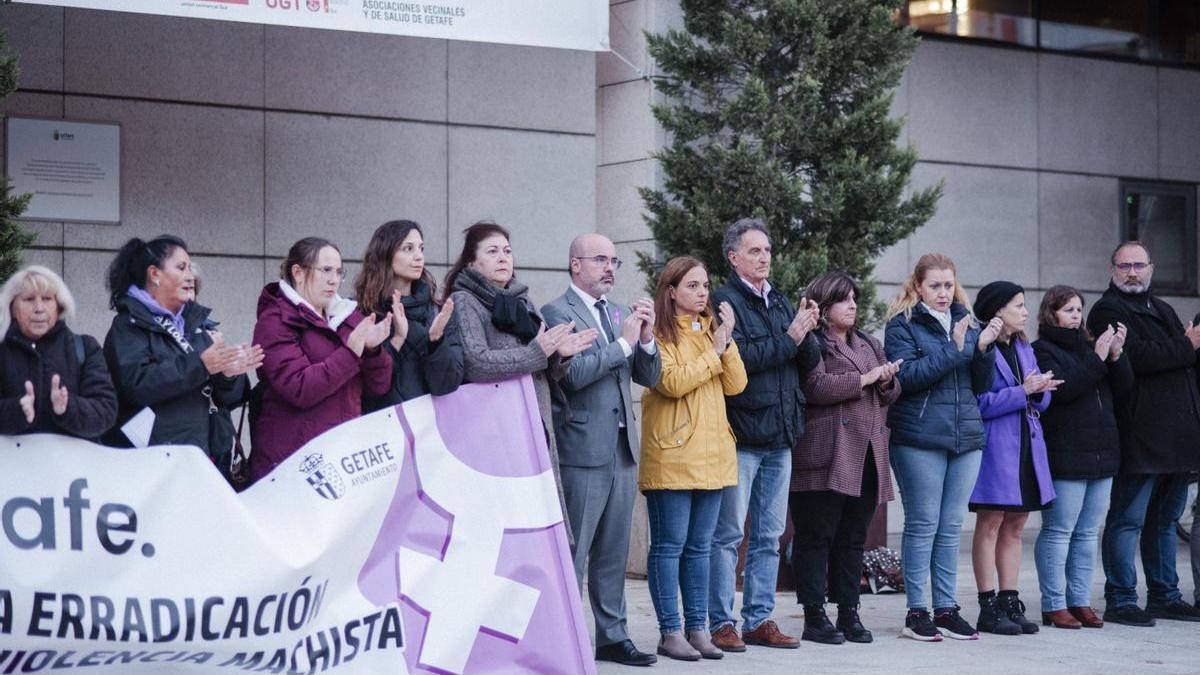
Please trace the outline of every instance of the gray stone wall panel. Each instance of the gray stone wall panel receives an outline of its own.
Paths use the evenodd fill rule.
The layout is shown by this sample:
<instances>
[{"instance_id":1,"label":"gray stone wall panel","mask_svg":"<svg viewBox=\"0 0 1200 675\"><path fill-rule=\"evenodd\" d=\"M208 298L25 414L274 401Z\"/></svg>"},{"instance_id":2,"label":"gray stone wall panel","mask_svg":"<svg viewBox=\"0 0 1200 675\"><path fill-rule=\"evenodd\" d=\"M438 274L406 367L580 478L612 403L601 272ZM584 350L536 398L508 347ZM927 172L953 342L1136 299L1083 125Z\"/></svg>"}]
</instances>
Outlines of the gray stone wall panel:
<instances>
[{"instance_id":1,"label":"gray stone wall panel","mask_svg":"<svg viewBox=\"0 0 1200 675\"><path fill-rule=\"evenodd\" d=\"M447 45L443 40L313 29L303 29L268 26L265 30L265 101L268 108L438 121L445 121L447 113L446 71L447 67Z\"/></svg>"},{"instance_id":2,"label":"gray stone wall panel","mask_svg":"<svg viewBox=\"0 0 1200 675\"><path fill-rule=\"evenodd\" d=\"M67 96L64 109L68 118L114 121L122 125L122 225L66 224L65 242L68 247L116 249L130 237L152 237L165 232L182 236L193 250L206 253L255 254L262 253L263 211L263 159L262 112L246 110L87 97Z\"/></svg>"},{"instance_id":3,"label":"gray stone wall panel","mask_svg":"<svg viewBox=\"0 0 1200 675\"><path fill-rule=\"evenodd\" d=\"M425 230L427 255L432 262L444 262L446 198L446 128L440 125L285 113L266 113L266 252L283 258L291 244L305 236L325 236L339 245L345 258L360 259L373 231L385 221L404 217L421 223Z\"/></svg>"},{"instance_id":4,"label":"gray stone wall panel","mask_svg":"<svg viewBox=\"0 0 1200 675\"><path fill-rule=\"evenodd\" d=\"M65 87L68 92L251 106L263 105L263 25L107 11L67 9L65 23Z\"/></svg>"},{"instance_id":5,"label":"gray stone wall panel","mask_svg":"<svg viewBox=\"0 0 1200 675\"><path fill-rule=\"evenodd\" d=\"M461 250L463 229L481 219L492 219L510 230L518 273L523 268L566 269L569 242L579 233L595 231L595 143L592 137L461 127L451 127L448 188L450 260L456 259Z\"/></svg>"},{"instance_id":6,"label":"gray stone wall panel","mask_svg":"<svg viewBox=\"0 0 1200 675\"><path fill-rule=\"evenodd\" d=\"M450 41L449 46L449 122L456 123L593 134L596 126L593 105L595 94L595 55L591 52L458 41Z\"/></svg>"}]
</instances>

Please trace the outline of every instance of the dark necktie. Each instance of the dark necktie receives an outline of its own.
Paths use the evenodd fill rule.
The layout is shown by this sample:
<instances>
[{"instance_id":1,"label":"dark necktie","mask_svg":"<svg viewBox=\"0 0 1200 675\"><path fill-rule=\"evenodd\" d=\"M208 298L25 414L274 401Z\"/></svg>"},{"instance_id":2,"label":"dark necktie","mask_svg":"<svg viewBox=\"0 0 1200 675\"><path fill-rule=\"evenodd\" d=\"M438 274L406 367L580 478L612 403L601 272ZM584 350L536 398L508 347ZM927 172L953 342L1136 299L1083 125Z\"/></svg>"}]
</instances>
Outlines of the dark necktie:
<instances>
[{"instance_id":1,"label":"dark necktie","mask_svg":"<svg viewBox=\"0 0 1200 675\"><path fill-rule=\"evenodd\" d=\"M598 310L600 315L600 325L609 343L614 342L616 338L606 308L606 301L602 299L595 302L595 306Z\"/></svg>"},{"instance_id":2,"label":"dark necktie","mask_svg":"<svg viewBox=\"0 0 1200 675\"><path fill-rule=\"evenodd\" d=\"M609 343L615 342L615 337L609 316L607 310L607 302L602 299L595 302L595 307L599 310L601 327ZM614 409L618 416L619 426L624 427L626 426L625 412L623 407ZM613 374L619 382L619 377L614 370Z\"/></svg>"}]
</instances>

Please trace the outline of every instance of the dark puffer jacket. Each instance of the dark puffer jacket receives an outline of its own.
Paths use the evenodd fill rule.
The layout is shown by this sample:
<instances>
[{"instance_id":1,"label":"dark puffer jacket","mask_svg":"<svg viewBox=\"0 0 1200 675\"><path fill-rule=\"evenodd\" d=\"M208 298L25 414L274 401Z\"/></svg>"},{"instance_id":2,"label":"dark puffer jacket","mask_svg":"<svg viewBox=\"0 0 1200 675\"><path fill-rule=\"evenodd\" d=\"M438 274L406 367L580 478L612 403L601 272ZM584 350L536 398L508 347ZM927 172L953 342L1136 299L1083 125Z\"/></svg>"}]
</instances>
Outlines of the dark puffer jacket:
<instances>
[{"instance_id":1,"label":"dark puffer jacket","mask_svg":"<svg viewBox=\"0 0 1200 675\"><path fill-rule=\"evenodd\" d=\"M721 302L729 302L736 315L733 337L748 375L748 383L742 393L726 398L727 417L737 439L738 447L763 450L780 449L789 452L804 430L805 397L800 383L821 359L821 349L815 334L810 333L799 346L786 332L795 315L795 310L785 296L773 288L768 294L768 303L754 293L736 274L725 285L713 293L712 304L717 308Z\"/></svg>"},{"instance_id":2,"label":"dark puffer jacket","mask_svg":"<svg viewBox=\"0 0 1200 675\"><path fill-rule=\"evenodd\" d=\"M1052 477L1061 480L1091 480L1115 476L1120 466L1121 455L1114 397L1123 398L1132 390L1134 377L1128 356L1123 354L1116 362L1100 359L1082 329L1068 329L1042 324L1039 328L1039 339L1032 344L1041 372L1051 371L1064 382L1053 393L1050 406L1041 416Z\"/></svg>"},{"instance_id":3,"label":"dark puffer jacket","mask_svg":"<svg viewBox=\"0 0 1200 675\"><path fill-rule=\"evenodd\" d=\"M168 331L156 322L152 313L138 300L125 295L116 302L117 313L104 342L104 354L117 391L119 406L117 423L105 437L106 444L127 448L131 443L119 428L131 417L147 406L156 414L149 444L181 444L194 445L208 452L210 435L210 404L204 390L211 385L211 397L220 414L228 415L231 408L242 403L248 393L248 378L244 375L232 378L209 374L199 355L213 343L208 331L217 329L217 324L209 319L210 309L192 302L184 308L184 336L193 349L185 353Z\"/></svg>"},{"instance_id":4,"label":"dark puffer jacket","mask_svg":"<svg viewBox=\"0 0 1200 675\"><path fill-rule=\"evenodd\" d=\"M1128 329L1124 350L1135 375L1134 387L1126 404L1118 406L1118 425L1120 430L1122 453L1121 474L1153 474L1184 473L1200 469L1200 394L1197 388L1196 370L1197 356L1174 309L1167 303L1147 293L1127 294L1111 285L1089 312L1087 326L1094 336L1121 321Z\"/></svg>"},{"instance_id":5,"label":"dark puffer jacket","mask_svg":"<svg viewBox=\"0 0 1200 675\"><path fill-rule=\"evenodd\" d=\"M363 412L370 412L427 394L442 395L452 392L463 382L464 372L462 337L457 322L453 317L447 324L441 340L433 343L429 342L429 328L439 310L433 302L428 284L419 280L413 283L412 295L403 296L402 301L409 324L408 333L399 351L394 348L390 339L383 343L383 350L393 359L392 386L383 396L372 396L364 391ZM380 307L375 310L383 315L390 311L390 307Z\"/></svg>"},{"instance_id":6,"label":"dark puffer jacket","mask_svg":"<svg viewBox=\"0 0 1200 675\"><path fill-rule=\"evenodd\" d=\"M970 327L965 335L963 351L958 350L949 332L920 303L912 308L910 319L899 313L888 322L885 331L885 350L889 361L903 359L898 375L903 394L889 409L888 424L891 430L891 445L961 453L982 449L985 444L985 431L975 393L990 390L994 375L996 351L993 347L982 353L975 347L981 329L977 326ZM961 303L951 305L951 327L969 312Z\"/></svg>"},{"instance_id":7,"label":"dark puffer jacket","mask_svg":"<svg viewBox=\"0 0 1200 675\"><path fill-rule=\"evenodd\" d=\"M60 320L50 331L35 343L23 335L14 322L0 346L0 434L52 433L68 435L91 440L98 438L113 425L117 412L117 397L99 344L92 336L75 334ZM51 380L57 374L68 395L67 407L63 415L54 414L50 398ZM35 393L35 416L32 424L27 422L20 404L27 381L33 384ZM83 354L82 363L79 358L80 350Z\"/></svg>"}]
</instances>

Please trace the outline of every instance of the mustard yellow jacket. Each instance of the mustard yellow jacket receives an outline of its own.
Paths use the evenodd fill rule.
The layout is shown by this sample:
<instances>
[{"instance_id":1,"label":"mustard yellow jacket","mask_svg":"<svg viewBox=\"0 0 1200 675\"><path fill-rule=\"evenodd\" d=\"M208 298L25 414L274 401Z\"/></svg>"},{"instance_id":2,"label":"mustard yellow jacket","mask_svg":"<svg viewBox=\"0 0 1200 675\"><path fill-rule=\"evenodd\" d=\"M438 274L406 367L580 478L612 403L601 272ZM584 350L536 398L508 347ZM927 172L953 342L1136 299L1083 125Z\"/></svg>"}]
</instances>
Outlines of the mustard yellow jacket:
<instances>
[{"instance_id":1,"label":"mustard yellow jacket","mask_svg":"<svg viewBox=\"0 0 1200 675\"><path fill-rule=\"evenodd\" d=\"M747 385L747 375L735 343L731 342L720 358L714 353L709 317L700 317L700 330L693 330L691 317L677 317L679 330L677 343L669 344L660 339L662 369L659 384L643 393L642 401L643 423L639 483L640 490L675 489L718 489L737 484L736 440L726 418L725 397L740 393Z\"/></svg>"}]
</instances>

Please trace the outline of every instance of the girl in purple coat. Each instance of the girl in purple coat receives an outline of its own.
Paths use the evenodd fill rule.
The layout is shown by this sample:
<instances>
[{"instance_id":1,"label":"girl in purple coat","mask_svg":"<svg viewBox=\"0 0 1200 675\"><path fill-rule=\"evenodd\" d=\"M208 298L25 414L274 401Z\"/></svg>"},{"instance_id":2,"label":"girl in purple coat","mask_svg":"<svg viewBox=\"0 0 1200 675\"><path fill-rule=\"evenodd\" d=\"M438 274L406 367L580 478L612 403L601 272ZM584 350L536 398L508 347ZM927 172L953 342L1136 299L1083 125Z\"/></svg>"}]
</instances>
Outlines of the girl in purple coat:
<instances>
[{"instance_id":1,"label":"girl in purple coat","mask_svg":"<svg viewBox=\"0 0 1200 675\"><path fill-rule=\"evenodd\" d=\"M1062 381L1053 379L1053 372L1039 373L1035 355L1024 333L1027 316L1022 286L1006 281L995 281L981 288L973 309L980 322L1000 318L1003 325L995 344L998 349L992 386L988 391L976 392L987 436L980 469L969 507L977 516L972 555L981 611L977 625L978 631L1007 635L1038 633L1038 625L1026 618L1017 590L1021 552L1021 534L1030 512L1043 509L1055 498L1039 416L1050 404L1050 394ZM997 597L994 578L998 573L1000 592Z\"/></svg>"},{"instance_id":2,"label":"girl in purple coat","mask_svg":"<svg viewBox=\"0 0 1200 675\"><path fill-rule=\"evenodd\" d=\"M258 373L263 386L261 407L252 425L251 475L257 481L308 441L327 430L360 415L363 393L378 397L391 389L392 360L379 346L389 337L392 320L390 313L377 322L373 314L364 316L352 301L343 298L336 293L345 275L339 250L325 238L309 237L294 243L281 267L281 280L267 284L260 295L253 341L263 346L264 358Z\"/></svg>"}]
</instances>

